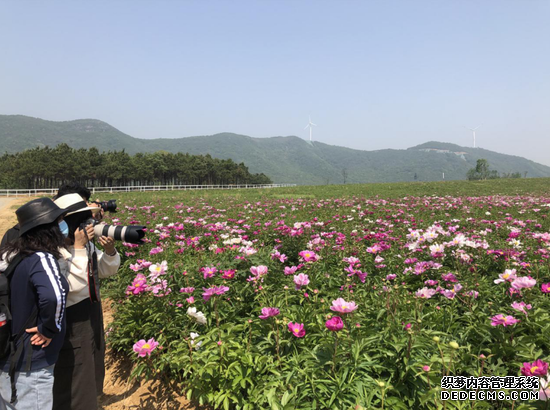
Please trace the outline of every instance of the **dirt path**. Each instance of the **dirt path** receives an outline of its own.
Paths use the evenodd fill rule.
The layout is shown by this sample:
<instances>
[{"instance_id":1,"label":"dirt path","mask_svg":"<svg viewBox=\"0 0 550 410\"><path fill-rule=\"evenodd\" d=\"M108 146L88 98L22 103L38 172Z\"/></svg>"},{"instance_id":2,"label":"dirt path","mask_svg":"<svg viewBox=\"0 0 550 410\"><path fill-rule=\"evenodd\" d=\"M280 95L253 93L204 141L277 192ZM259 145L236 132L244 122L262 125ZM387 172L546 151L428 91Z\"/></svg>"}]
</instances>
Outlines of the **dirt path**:
<instances>
[{"instance_id":1,"label":"dirt path","mask_svg":"<svg viewBox=\"0 0 550 410\"><path fill-rule=\"evenodd\" d=\"M4 233L10 228L16 224L16 217L15 213L16 207L17 207L35 198L30 198L26 197L22 198L8 198L2 197L0 200L0 238L3 237Z\"/></svg>"},{"instance_id":2,"label":"dirt path","mask_svg":"<svg viewBox=\"0 0 550 410\"><path fill-rule=\"evenodd\" d=\"M185 398L180 396L176 393L172 393L161 387L158 382L130 382L129 378L132 368L132 362L126 359L116 358L108 349L106 359L106 375L104 389L104 394L100 399L100 410L132 410L136 409L151 410L161 409L166 410L184 409L187 410L199 410L199 408L192 405ZM110 300L104 300L103 305L105 330L108 328L113 316L112 303Z\"/></svg>"},{"instance_id":3,"label":"dirt path","mask_svg":"<svg viewBox=\"0 0 550 410\"><path fill-rule=\"evenodd\" d=\"M199 408L192 405L184 398L177 395L171 395L169 391L161 388L158 382L130 382L129 378L132 368L132 364L128 359L115 358L108 349L106 357L106 374L104 390L104 395L100 398L99 409L104 410L173 410L177 409L188 410L199 410ZM0 239L6 231L16 223L15 209L34 198L25 197L23 198L0 198ZM110 300L103 300L105 330L108 329L113 317L113 312Z\"/></svg>"}]
</instances>

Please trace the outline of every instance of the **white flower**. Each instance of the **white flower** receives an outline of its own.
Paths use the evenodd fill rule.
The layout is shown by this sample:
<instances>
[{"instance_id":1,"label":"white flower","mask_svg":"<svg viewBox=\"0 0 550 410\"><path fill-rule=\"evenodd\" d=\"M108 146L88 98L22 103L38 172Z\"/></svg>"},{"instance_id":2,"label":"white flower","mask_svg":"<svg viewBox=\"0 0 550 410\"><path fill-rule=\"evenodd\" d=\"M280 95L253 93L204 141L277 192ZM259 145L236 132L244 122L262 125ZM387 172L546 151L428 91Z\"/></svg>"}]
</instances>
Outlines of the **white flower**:
<instances>
[{"instance_id":1,"label":"white flower","mask_svg":"<svg viewBox=\"0 0 550 410\"><path fill-rule=\"evenodd\" d=\"M452 245L455 245L461 247L466 243L466 237L462 234L457 234L453 240L451 242Z\"/></svg>"},{"instance_id":2,"label":"white flower","mask_svg":"<svg viewBox=\"0 0 550 410\"><path fill-rule=\"evenodd\" d=\"M418 290L415 294L416 296L420 298L424 298L428 299L435 295L437 292L436 290L427 288L428 287L423 287L423 288Z\"/></svg>"},{"instance_id":3,"label":"white flower","mask_svg":"<svg viewBox=\"0 0 550 410\"><path fill-rule=\"evenodd\" d=\"M239 252L240 252L246 255L247 256L253 255L254 254L258 251L250 247L241 247L240 249L239 247Z\"/></svg>"},{"instance_id":4,"label":"white flower","mask_svg":"<svg viewBox=\"0 0 550 410\"><path fill-rule=\"evenodd\" d=\"M425 234L424 235L425 239L429 242L431 242L438 237L438 234L433 230L427 230Z\"/></svg>"},{"instance_id":5,"label":"white flower","mask_svg":"<svg viewBox=\"0 0 550 410\"><path fill-rule=\"evenodd\" d=\"M545 379L541 378L539 379L540 385L539 396L539 400L544 401L548 401L550 398L550 388L549 384L550 380L550 376Z\"/></svg>"},{"instance_id":6,"label":"white flower","mask_svg":"<svg viewBox=\"0 0 550 410\"><path fill-rule=\"evenodd\" d=\"M441 244L434 244L429 247L431 253L444 253L445 247L445 245Z\"/></svg>"},{"instance_id":7,"label":"white flower","mask_svg":"<svg viewBox=\"0 0 550 410\"><path fill-rule=\"evenodd\" d=\"M199 311L197 313L197 308L195 307L189 307L187 311L187 314L197 321L196 322L203 325L207 323L206 317L203 313Z\"/></svg>"},{"instance_id":8,"label":"white flower","mask_svg":"<svg viewBox=\"0 0 550 410\"><path fill-rule=\"evenodd\" d=\"M191 339L192 339L190 343L195 349L195 350L199 350L202 344L202 341L199 341L195 343L194 339L200 336L199 335L198 333L191 332L190 335Z\"/></svg>"}]
</instances>

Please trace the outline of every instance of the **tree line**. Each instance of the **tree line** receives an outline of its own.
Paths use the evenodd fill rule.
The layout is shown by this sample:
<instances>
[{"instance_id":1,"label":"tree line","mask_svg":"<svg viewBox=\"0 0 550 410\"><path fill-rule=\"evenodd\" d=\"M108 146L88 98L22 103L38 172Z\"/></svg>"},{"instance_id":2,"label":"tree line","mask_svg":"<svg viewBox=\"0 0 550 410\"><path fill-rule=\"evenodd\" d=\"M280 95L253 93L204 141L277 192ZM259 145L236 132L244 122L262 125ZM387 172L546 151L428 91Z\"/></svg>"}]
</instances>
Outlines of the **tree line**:
<instances>
[{"instance_id":1,"label":"tree line","mask_svg":"<svg viewBox=\"0 0 550 410\"><path fill-rule=\"evenodd\" d=\"M272 182L265 174L251 174L243 162L238 164L230 160L213 158L209 155L191 155L187 153L173 153L162 151L130 155L124 151L99 152L97 148L82 149L74 149L65 144L61 144L54 148L46 147L27 150L13 154L5 153L0 159L0 188L36 189L43 188L56 188L65 183L75 181L85 186L93 187L158 185L265 184Z\"/></svg>"},{"instance_id":2,"label":"tree line","mask_svg":"<svg viewBox=\"0 0 550 410\"><path fill-rule=\"evenodd\" d=\"M476 163L476 167L470 169L467 173L467 180L485 180L489 179L510 178L521 178L522 176L521 172L507 173L500 174L495 170L491 170L488 161L485 159L478 159ZM523 177L527 177L527 172L525 172Z\"/></svg>"}]
</instances>

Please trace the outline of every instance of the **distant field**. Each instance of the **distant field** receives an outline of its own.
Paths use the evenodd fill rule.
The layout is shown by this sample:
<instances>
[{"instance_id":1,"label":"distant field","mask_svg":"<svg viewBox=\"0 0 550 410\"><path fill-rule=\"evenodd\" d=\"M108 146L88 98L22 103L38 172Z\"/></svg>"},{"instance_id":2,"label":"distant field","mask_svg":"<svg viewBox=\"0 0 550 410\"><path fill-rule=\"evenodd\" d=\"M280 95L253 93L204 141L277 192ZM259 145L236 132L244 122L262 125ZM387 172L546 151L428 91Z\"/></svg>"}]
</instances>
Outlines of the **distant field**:
<instances>
[{"instance_id":1,"label":"distant field","mask_svg":"<svg viewBox=\"0 0 550 410\"><path fill-rule=\"evenodd\" d=\"M514 195L550 195L550 178L533 178L529 179L504 179L481 181L410 182L398 183L360 184L312 186L300 186L274 189L217 191L213 190L203 191L172 191L112 194L105 193L99 194L101 199L119 198L123 200L131 200L135 199L144 200L171 198L183 199L200 197L205 198L245 198L249 200L263 198L269 199L294 198L323 198L355 196L369 198L377 197L382 198L396 198L408 196L420 196L429 195L444 196L448 195L459 196Z\"/></svg>"}]
</instances>

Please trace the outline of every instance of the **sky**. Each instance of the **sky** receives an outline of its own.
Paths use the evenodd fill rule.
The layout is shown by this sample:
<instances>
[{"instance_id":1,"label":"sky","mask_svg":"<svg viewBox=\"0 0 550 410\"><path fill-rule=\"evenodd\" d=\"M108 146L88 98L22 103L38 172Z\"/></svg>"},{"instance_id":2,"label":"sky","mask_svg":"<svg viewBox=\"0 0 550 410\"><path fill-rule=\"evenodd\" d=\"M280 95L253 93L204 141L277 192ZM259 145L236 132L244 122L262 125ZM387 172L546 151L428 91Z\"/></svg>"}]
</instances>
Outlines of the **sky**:
<instances>
[{"instance_id":1,"label":"sky","mask_svg":"<svg viewBox=\"0 0 550 410\"><path fill-rule=\"evenodd\" d=\"M90 118L101 120L136 138L175 138L229 132L259 137L295 135L308 140L308 116L314 123L313 140L364 150L403 149L433 140L473 146L472 133L465 127L476 128L477 146L503 153L519 155L550 166L550 1L544 0L313 0L87 1L58 1L0 0L0 114L20 114L56 121Z\"/></svg>"}]
</instances>

